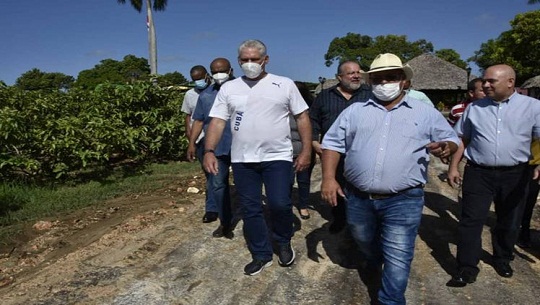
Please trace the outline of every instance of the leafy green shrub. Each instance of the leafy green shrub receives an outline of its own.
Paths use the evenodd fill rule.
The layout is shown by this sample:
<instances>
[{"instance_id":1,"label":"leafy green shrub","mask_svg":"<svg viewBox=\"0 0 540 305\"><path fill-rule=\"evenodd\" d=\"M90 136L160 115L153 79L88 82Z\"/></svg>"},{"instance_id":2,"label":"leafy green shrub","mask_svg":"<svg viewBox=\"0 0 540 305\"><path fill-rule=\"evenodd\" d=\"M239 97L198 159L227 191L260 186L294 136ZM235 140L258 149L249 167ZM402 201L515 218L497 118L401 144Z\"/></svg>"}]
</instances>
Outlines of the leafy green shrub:
<instances>
[{"instance_id":1,"label":"leafy green shrub","mask_svg":"<svg viewBox=\"0 0 540 305\"><path fill-rule=\"evenodd\" d=\"M118 162L127 160L141 162L158 159L175 160L183 158L187 145L184 127L184 116L180 111L184 93L162 89L146 81L129 85L102 84L92 91L73 89L68 92L42 92L22 91L12 87L0 87L0 177L49 178L60 178L76 174L84 169L114 166Z\"/></svg>"}]
</instances>

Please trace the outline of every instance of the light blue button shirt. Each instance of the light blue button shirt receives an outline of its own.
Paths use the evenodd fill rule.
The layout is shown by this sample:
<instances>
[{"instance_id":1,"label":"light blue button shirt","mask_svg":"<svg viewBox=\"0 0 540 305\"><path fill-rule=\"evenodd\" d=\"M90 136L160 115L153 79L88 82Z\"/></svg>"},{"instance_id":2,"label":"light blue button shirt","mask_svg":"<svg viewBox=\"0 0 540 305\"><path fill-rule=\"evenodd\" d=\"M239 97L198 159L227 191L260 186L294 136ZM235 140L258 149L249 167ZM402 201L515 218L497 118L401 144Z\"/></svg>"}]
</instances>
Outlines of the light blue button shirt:
<instances>
[{"instance_id":1,"label":"light blue button shirt","mask_svg":"<svg viewBox=\"0 0 540 305\"><path fill-rule=\"evenodd\" d=\"M345 153L344 175L347 180L360 190L368 192L385 193L395 192L427 182L427 172L430 155L425 147L428 143L438 141L450 141L457 144L459 140L456 134L439 111L423 102L411 98L407 98L390 110L372 100L362 103L353 104L344 110L336 120L324 137L321 148Z\"/></svg>"},{"instance_id":2,"label":"light blue button shirt","mask_svg":"<svg viewBox=\"0 0 540 305\"><path fill-rule=\"evenodd\" d=\"M467 107L462 117L457 123L454 128L458 135L469 142L464 154L467 159L477 164L487 166L511 166L530 161L530 154L531 139L540 137L540 101L514 92L507 101L498 103L489 98L485 98L474 102Z\"/></svg>"}]
</instances>

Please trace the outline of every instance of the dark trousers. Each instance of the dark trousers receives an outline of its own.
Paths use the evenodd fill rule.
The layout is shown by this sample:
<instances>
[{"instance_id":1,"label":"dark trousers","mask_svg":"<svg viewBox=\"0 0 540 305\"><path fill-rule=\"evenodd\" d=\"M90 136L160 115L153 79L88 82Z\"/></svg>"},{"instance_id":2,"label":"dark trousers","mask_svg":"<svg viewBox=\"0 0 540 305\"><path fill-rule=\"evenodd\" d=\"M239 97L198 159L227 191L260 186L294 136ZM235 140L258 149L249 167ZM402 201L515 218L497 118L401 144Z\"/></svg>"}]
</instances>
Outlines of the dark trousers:
<instances>
[{"instance_id":1,"label":"dark trousers","mask_svg":"<svg viewBox=\"0 0 540 305\"><path fill-rule=\"evenodd\" d=\"M278 245L285 245L289 243L293 235L293 222L294 218L290 196L290 177L292 162L279 160L257 163L232 163L233 173L239 203L243 213L243 229L247 244L253 259L268 260L272 258L272 240ZM268 200L267 207L270 213L269 218L270 223L267 225L262 202L262 189L263 185Z\"/></svg>"},{"instance_id":2,"label":"dark trousers","mask_svg":"<svg viewBox=\"0 0 540 305\"><path fill-rule=\"evenodd\" d=\"M310 167L300 172L296 172L294 166L292 167L291 174L291 197L292 193L295 180L296 180L298 187L298 202L296 203L296 207L298 210L303 209L307 209L309 205L309 201L311 182L311 176L313 169L315 165L315 153L312 153L311 162ZM296 160L296 156L293 160L293 164Z\"/></svg>"},{"instance_id":3,"label":"dark trousers","mask_svg":"<svg viewBox=\"0 0 540 305\"><path fill-rule=\"evenodd\" d=\"M347 220L346 213L346 204L344 198L340 196L337 196L337 206L332 207L332 211L333 221L337 223L341 223L345 224ZM346 179L344 177L344 155L342 155L339 161L338 165L336 169L336 179L343 190L347 183Z\"/></svg>"},{"instance_id":4,"label":"dark trousers","mask_svg":"<svg viewBox=\"0 0 540 305\"><path fill-rule=\"evenodd\" d=\"M465 167L463 186L463 193L461 219L458 226L459 238L457 250L457 260L460 268L469 268L478 270L477 265L479 261L482 248L481 236L483 227L488 215L491 202L495 202L496 224L492 231L493 262L508 262L513 259L513 250L519 231L527 191L528 183L531 177L526 163L514 167L494 168L481 167L468 163Z\"/></svg>"}]
</instances>

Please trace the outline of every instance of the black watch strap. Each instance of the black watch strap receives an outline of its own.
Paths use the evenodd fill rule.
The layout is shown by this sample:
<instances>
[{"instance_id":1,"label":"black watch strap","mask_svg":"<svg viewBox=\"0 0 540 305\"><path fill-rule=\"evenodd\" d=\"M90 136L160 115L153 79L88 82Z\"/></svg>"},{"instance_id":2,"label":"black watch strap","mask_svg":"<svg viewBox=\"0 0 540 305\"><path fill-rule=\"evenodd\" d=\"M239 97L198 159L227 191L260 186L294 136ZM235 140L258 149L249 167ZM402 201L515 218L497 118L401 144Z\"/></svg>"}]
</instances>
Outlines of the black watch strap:
<instances>
[{"instance_id":1,"label":"black watch strap","mask_svg":"<svg viewBox=\"0 0 540 305\"><path fill-rule=\"evenodd\" d=\"M212 149L205 149L204 152L204 154L208 153L212 153L215 154L215 151Z\"/></svg>"}]
</instances>

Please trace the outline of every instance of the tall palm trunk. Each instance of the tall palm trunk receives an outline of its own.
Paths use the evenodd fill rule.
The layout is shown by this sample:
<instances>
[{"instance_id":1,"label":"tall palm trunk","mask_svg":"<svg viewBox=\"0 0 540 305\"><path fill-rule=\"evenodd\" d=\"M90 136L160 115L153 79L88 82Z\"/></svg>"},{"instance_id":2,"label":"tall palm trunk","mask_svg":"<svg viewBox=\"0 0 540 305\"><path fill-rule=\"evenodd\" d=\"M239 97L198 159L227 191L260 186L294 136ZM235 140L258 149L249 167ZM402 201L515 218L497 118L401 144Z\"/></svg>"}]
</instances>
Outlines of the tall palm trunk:
<instances>
[{"instance_id":1,"label":"tall palm trunk","mask_svg":"<svg viewBox=\"0 0 540 305\"><path fill-rule=\"evenodd\" d=\"M151 0L146 0L146 6L148 22L149 29L148 30L148 34L149 56L149 62L151 73L153 76L157 75L157 47L156 34L152 11L152 5Z\"/></svg>"}]
</instances>

